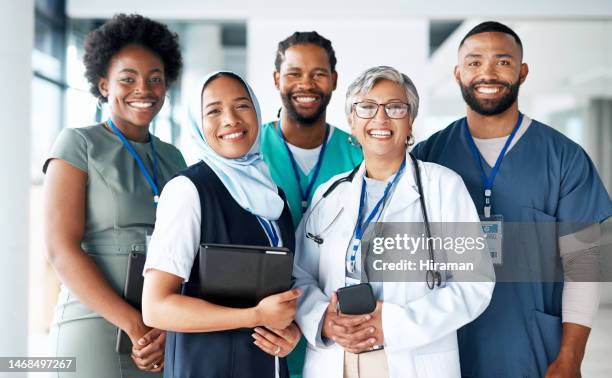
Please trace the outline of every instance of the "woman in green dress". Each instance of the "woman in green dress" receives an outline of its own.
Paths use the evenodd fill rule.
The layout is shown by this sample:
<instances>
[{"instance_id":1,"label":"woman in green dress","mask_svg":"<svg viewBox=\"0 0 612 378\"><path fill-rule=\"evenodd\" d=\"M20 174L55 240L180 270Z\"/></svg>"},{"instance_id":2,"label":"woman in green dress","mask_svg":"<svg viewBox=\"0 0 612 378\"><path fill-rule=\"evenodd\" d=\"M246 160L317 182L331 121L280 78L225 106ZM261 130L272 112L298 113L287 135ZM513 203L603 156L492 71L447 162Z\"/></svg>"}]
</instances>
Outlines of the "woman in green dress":
<instances>
[{"instance_id":1,"label":"woman in green dress","mask_svg":"<svg viewBox=\"0 0 612 378\"><path fill-rule=\"evenodd\" d=\"M182 63L177 36L164 25L138 15L118 15L89 34L86 40L84 62L91 91L100 101L109 103L110 117L105 123L87 127L63 130L42 170L47 174L45 185L45 234L48 257L62 283L51 329L51 345L55 356L76 357L76 373L62 373L71 377L101 378L155 376L163 369L165 332L147 327L143 322L141 312L126 302L122 296L129 254L133 252L145 252L147 237L153 231L157 198L165 183L186 165L178 149L149 134L149 125L162 107L168 86L178 78ZM126 333L133 344L131 353L121 354L115 352L118 328Z\"/></svg>"}]
</instances>

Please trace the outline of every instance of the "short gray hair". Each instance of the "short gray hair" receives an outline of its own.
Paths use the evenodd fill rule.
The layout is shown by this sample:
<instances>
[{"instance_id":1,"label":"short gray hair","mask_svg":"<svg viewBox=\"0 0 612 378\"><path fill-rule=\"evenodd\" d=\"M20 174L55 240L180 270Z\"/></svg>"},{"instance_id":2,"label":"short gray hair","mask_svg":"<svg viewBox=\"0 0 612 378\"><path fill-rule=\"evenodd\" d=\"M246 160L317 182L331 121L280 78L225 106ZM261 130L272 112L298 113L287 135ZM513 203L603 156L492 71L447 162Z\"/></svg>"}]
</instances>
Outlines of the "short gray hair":
<instances>
[{"instance_id":1,"label":"short gray hair","mask_svg":"<svg viewBox=\"0 0 612 378\"><path fill-rule=\"evenodd\" d=\"M416 88L411 79L406 75L400 72L395 68L387 66L376 66L366 70L357 77L349 86L347 90L345 105L345 110L346 116L350 119L353 103L355 102L358 95L368 93L377 82L384 79L389 80L402 86L406 92L409 109L410 122L413 123L418 113L419 101L419 96Z\"/></svg>"}]
</instances>

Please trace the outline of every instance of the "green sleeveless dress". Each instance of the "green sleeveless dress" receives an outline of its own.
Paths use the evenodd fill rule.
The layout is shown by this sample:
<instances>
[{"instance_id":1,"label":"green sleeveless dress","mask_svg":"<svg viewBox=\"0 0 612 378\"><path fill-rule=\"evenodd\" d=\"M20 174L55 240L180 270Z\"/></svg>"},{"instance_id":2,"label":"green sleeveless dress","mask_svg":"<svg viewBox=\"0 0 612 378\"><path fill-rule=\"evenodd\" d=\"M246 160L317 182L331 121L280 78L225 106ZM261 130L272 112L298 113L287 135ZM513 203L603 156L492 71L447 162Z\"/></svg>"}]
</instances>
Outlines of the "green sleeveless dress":
<instances>
[{"instance_id":1,"label":"green sleeveless dress","mask_svg":"<svg viewBox=\"0 0 612 378\"><path fill-rule=\"evenodd\" d=\"M146 234L151 234L155 223L155 211L152 190L133 158L117 136L99 124L91 127L63 129L42 169L45 173L49 161L54 158L61 159L87 173L85 229L81 247L95 262L116 292L122 294L127 272L128 255L132 252L146 252ZM120 355L115 351L117 328L80 302L66 287L62 284L50 332L52 355L60 357L76 357L76 373L60 373L60 377L114 378L125 377L156 377L161 375L140 371L134 364L129 355ZM157 184L160 190L178 171L186 167L183 157L175 147L151 136L157 153L158 179ZM153 172L152 155L150 143L130 142L149 171Z\"/></svg>"}]
</instances>

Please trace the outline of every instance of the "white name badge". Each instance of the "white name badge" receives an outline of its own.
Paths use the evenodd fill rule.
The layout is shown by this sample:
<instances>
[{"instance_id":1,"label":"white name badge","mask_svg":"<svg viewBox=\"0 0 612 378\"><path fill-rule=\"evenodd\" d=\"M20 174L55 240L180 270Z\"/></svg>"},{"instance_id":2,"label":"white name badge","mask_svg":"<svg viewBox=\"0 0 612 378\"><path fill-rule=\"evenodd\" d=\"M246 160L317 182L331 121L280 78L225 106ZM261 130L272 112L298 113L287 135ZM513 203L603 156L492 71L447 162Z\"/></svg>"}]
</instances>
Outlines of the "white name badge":
<instances>
[{"instance_id":1,"label":"white name badge","mask_svg":"<svg viewBox=\"0 0 612 378\"><path fill-rule=\"evenodd\" d=\"M500 215L494 215L490 217L481 219L481 225L484 233L488 248L493 264L500 265L503 263L503 251L502 247L503 237L503 217Z\"/></svg>"}]
</instances>

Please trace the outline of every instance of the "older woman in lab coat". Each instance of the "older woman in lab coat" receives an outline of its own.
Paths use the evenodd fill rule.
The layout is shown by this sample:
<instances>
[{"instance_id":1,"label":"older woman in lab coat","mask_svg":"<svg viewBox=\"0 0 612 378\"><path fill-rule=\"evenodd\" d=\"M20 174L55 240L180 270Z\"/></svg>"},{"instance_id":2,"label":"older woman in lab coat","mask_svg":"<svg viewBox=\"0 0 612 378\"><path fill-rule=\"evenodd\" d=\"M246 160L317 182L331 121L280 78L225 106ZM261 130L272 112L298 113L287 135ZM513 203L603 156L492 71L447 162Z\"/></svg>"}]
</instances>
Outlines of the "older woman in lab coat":
<instances>
[{"instance_id":1,"label":"older woman in lab coat","mask_svg":"<svg viewBox=\"0 0 612 378\"><path fill-rule=\"evenodd\" d=\"M361 315L346 315L337 310L337 289L364 281L361 270L367 270L366 264L361 263L361 242L365 235L376 233L375 222L424 222L414 163L406 149L413 142L412 125L418 111L418 94L411 80L405 75L390 67L382 66L366 70L349 86L345 109L351 128L351 136L363 147L364 161L355 171L338 175L319 188L297 231L295 266L296 287L302 288L303 294L299 301L296 320L308 342L303 377L436 377L460 377L459 357L456 330L477 317L488 305L493 289L494 272L489 254L486 248L461 255L461 261L473 263L474 269L468 279L460 280L460 275L441 272L442 279L439 285L432 280L428 287L423 270L423 280L407 280L403 282L371 282L377 305L372 313ZM426 214L432 224L465 224L463 230L476 238L482 236L477 212L461 178L450 170L438 165L418 161ZM436 250L436 261L440 261L440 253L447 262L456 257L455 251L447 249L441 252Z\"/></svg>"}]
</instances>

